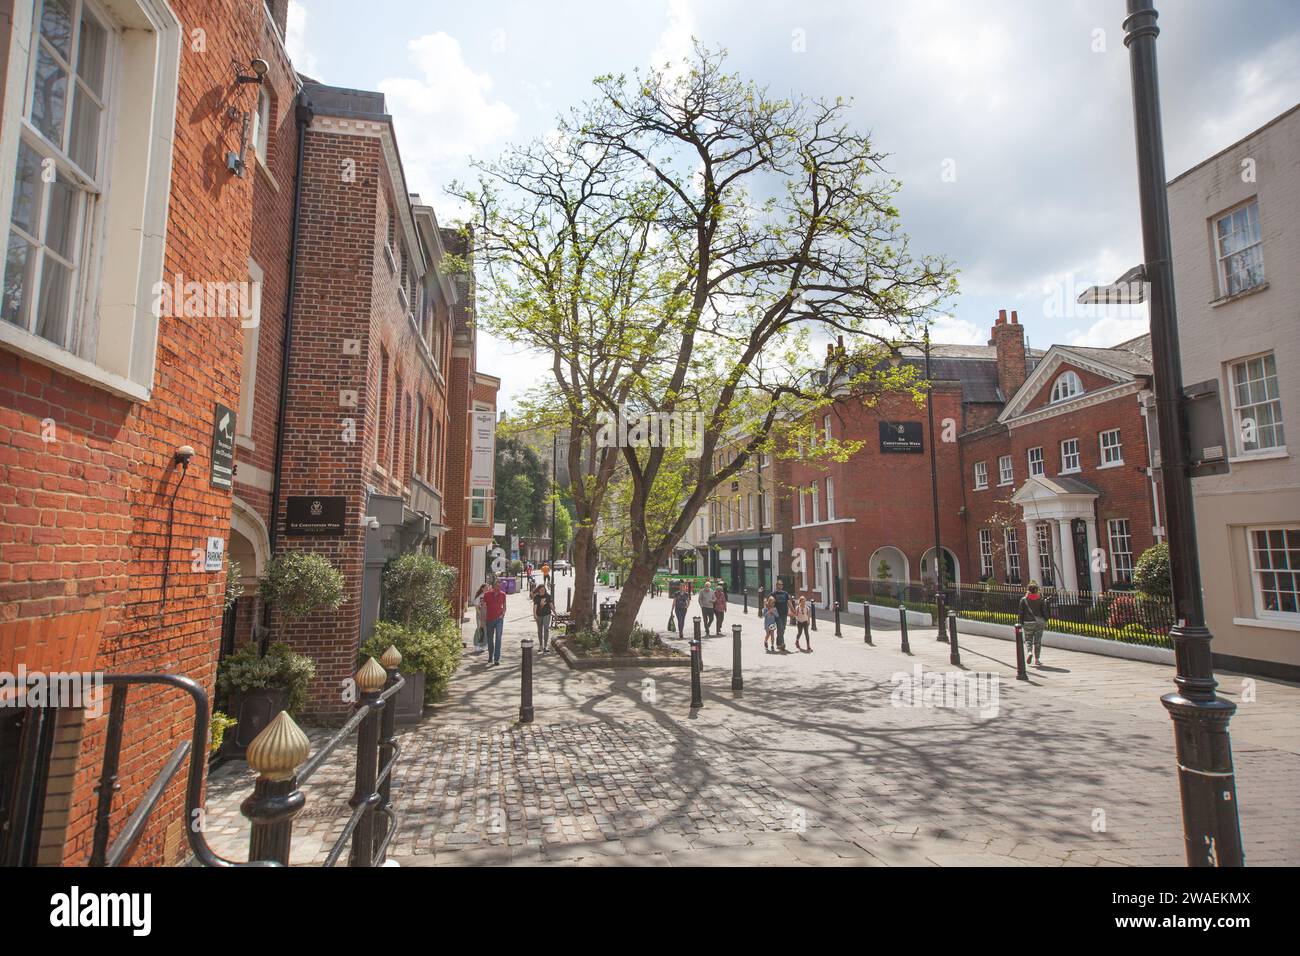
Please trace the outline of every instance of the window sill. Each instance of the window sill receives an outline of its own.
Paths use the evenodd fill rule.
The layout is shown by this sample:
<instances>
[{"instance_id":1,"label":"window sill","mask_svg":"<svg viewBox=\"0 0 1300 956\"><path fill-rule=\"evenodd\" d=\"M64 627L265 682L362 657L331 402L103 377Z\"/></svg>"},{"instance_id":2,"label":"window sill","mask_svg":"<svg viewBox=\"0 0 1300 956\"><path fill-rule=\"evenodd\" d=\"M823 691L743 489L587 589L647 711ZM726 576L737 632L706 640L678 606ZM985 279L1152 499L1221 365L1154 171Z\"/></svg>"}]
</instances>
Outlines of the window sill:
<instances>
[{"instance_id":1,"label":"window sill","mask_svg":"<svg viewBox=\"0 0 1300 956\"><path fill-rule=\"evenodd\" d=\"M1300 614L1295 620L1244 618L1235 617L1231 620L1235 625L1300 632Z\"/></svg>"},{"instance_id":2,"label":"window sill","mask_svg":"<svg viewBox=\"0 0 1300 956\"><path fill-rule=\"evenodd\" d=\"M1284 459L1289 457L1289 453L1286 447L1270 449L1268 451L1256 453L1250 453L1238 456L1233 456L1228 459L1230 464L1240 464L1252 462Z\"/></svg>"},{"instance_id":3,"label":"window sill","mask_svg":"<svg viewBox=\"0 0 1300 956\"><path fill-rule=\"evenodd\" d=\"M998 483L998 487L1010 487L1014 486L1014 481L1001 481Z\"/></svg>"},{"instance_id":4,"label":"window sill","mask_svg":"<svg viewBox=\"0 0 1300 956\"><path fill-rule=\"evenodd\" d=\"M1078 474L1082 472L1082 468L1075 468L1071 469L1064 469L1058 472L1058 476L1064 476Z\"/></svg>"},{"instance_id":5,"label":"window sill","mask_svg":"<svg viewBox=\"0 0 1300 956\"><path fill-rule=\"evenodd\" d=\"M1103 470L1121 467L1126 463L1122 460L1108 463L1097 466L1097 470Z\"/></svg>"},{"instance_id":6,"label":"window sill","mask_svg":"<svg viewBox=\"0 0 1300 956\"><path fill-rule=\"evenodd\" d=\"M254 153L255 165L257 169L265 178L273 190L278 193L280 189L278 182L270 170L265 158L254 149Z\"/></svg>"},{"instance_id":7,"label":"window sill","mask_svg":"<svg viewBox=\"0 0 1300 956\"><path fill-rule=\"evenodd\" d=\"M384 248L385 258L391 275L396 275L396 266L395 257L391 247L386 242Z\"/></svg>"},{"instance_id":8,"label":"window sill","mask_svg":"<svg viewBox=\"0 0 1300 956\"><path fill-rule=\"evenodd\" d=\"M1266 290L1269 288L1269 283L1265 281L1257 285L1234 294L1222 297L1212 300L1208 303L1210 307L1215 308L1238 301L1242 299Z\"/></svg>"},{"instance_id":9,"label":"window sill","mask_svg":"<svg viewBox=\"0 0 1300 956\"><path fill-rule=\"evenodd\" d=\"M972 487L974 491L980 491L989 490L989 485L976 485Z\"/></svg>"},{"instance_id":10,"label":"window sill","mask_svg":"<svg viewBox=\"0 0 1300 956\"><path fill-rule=\"evenodd\" d=\"M32 360L130 401L147 402L151 396L151 389L100 367L89 361L10 323L0 320L0 344Z\"/></svg>"},{"instance_id":11,"label":"window sill","mask_svg":"<svg viewBox=\"0 0 1300 956\"><path fill-rule=\"evenodd\" d=\"M250 436L241 434L237 434L235 438L235 446L251 451L256 451L256 444Z\"/></svg>"}]
</instances>

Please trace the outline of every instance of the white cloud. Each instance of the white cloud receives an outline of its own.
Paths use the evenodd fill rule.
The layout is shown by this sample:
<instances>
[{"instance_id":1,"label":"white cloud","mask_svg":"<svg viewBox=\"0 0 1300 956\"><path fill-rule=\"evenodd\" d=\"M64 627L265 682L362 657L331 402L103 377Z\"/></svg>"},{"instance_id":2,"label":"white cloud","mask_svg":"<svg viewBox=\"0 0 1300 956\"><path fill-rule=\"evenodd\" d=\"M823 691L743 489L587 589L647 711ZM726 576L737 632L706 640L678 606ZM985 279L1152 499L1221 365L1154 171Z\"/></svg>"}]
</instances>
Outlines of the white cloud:
<instances>
[{"instance_id":1,"label":"white cloud","mask_svg":"<svg viewBox=\"0 0 1300 956\"><path fill-rule=\"evenodd\" d=\"M936 343L972 345L985 345L988 339L988 331L967 320L948 315L943 315L935 318L931 328L931 340Z\"/></svg>"},{"instance_id":2,"label":"white cloud","mask_svg":"<svg viewBox=\"0 0 1300 956\"><path fill-rule=\"evenodd\" d=\"M464 169L467 158L501 142L514 131L520 118L506 102L492 97L493 78L486 72L475 72L465 61L459 41L442 31L422 36L408 43L411 62L419 76L387 78L378 84L394 121L410 190L422 193L426 200L437 198L456 172Z\"/></svg>"},{"instance_id":3,"label":"white cloud","mask_svg":"<svg viewBox=\"0 0 1300 956\"><path fill-rule=\"evenodd\" d=\"M1071 330L1067 335L1067 344L1083 346L1107 348L1149 332L1149 319L1144 315L1128 317L1119 317L1109 316L1098 319L1089 326Z\"/></svg>"},{"instance_id":4,"label":"white cloud","mask_svg":"<svg viewBox=\"0 0 1300 956\"><path fill-rule=\"evenodd\" d=\"M667 67L666 74L674 78L684 72L683 61L689 58L693 50L693 39L696 29L696 19L690 0L669 0L666 16L668 23L650 57L650 65L657 70Z\"/></svg>"},{"instance_id":5,"label":"white cloud","mask_svg":"<svg viewBox=\"0 0 1300 956\"><path fill-rule=\"evenodd\" d=\"M307 22L307 14L305 8L296 0L290 0L288 7L285 42L285 47L296 70L320 81L317 59L309 47L306 36Z\"/></svg>"}]
</instances>

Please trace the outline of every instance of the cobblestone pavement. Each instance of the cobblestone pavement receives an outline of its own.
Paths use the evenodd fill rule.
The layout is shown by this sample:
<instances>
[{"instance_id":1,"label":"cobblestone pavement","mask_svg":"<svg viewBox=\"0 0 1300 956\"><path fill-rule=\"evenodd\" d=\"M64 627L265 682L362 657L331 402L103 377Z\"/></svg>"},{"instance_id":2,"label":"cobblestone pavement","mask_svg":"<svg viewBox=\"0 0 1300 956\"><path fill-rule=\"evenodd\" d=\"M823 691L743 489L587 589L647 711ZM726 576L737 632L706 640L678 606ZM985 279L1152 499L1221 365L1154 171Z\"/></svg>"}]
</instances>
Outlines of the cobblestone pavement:
<instances>
[{"instance_id":1,"label":"cobblestone pavement","mask_svg":"<svg viewBox=\"0 0 1300 956\"><path fill-rule=\"evenodd\" d=\"M900 653L898 630L874 625L875 647L864 645L862 627L844 623L840 639L823 619L811 654L767 655L756 615L730 614L725 636L705 640L704 707L692 713L687 668L572 672L553 653L536 660L534 725L517 725L519 694L518 641L532 630L524 602L511 599L502 667L489 669L469 654L444 702L401 736L403 753L393 790L402 821L391 853L403 865L491 863L633 865L758 864L1069 865L1182 864L1180 812L1170 722L1158 698L1172 688L1170 667L1049 649L1048 662L1025 683L1015 681L1013 644L963 635L961 672L930 629L911 629L911 657ZM1300 687L1220 673L1221 692L1240 704L1232 729L1247 861L1253 865L1297 864L1300 854ZM305 788L309 803L294 828L293 862L320 863L347 819L352 751L339 752ZM209 783L207 831L214 848L236 860L246 856L247 828L237 806L251 789L252 778L242 763L218 769ZM997 681L996 709L897 706L900 682L920 669ZM731 623L743 623L745 691L730 692ZM669 605L662 599L646 602L641 619L663 626Z\"/></svg>"}]
</instances>

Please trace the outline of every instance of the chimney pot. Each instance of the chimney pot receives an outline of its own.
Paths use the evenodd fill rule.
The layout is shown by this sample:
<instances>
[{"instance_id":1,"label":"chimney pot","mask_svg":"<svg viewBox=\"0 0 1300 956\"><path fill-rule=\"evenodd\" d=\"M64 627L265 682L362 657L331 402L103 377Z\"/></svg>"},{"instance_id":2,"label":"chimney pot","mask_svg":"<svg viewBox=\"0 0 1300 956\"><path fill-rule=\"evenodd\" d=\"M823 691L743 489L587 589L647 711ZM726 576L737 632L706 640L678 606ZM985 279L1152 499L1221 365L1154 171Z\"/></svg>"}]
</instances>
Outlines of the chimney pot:
<instances>
[{"instance_id":1,"label":"chimney pot","mask_svg":"<svg viewBox=\"0 0 1300 956\"><path fill-rule=\"evenodd\" d=\"M1018 324L1017 311L1012 310L1011 314L1010 323L1014 325L1014 324Z\"/></svg>"},{"instance_id":2,"label":"chimney pot","mask_svg":"<svg viewBox=\"0 0 1300 956\"><path fill-rule=\"evenodd\" d=\"M996 324L1001 325L1005 324L1007 320L1007 310L1003 309L1004 310L999 310L998 318Z\"/></svg>"}]
</instances>

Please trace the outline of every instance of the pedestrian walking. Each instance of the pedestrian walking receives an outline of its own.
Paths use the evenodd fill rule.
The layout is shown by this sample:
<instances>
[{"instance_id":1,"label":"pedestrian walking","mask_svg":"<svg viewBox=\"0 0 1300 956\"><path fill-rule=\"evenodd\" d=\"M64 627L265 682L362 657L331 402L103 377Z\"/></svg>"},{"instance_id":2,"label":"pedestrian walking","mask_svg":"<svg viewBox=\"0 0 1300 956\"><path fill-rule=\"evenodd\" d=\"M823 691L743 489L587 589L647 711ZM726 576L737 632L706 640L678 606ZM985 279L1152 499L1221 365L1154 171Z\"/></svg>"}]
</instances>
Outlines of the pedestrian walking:
<instances>
[{"instance_id":1,"label":"pedestrian walking","mask_svg":"<svg viewBox=\"0 0 1300 956\"><path fill-rule=\"evenodd\" d=\"M476 616L476 628L474 634L474 653L481 653L485 645L486 637L483 596L489 587L486 583L479 586L471 602L475 608Z\"/></svg>"},{"instance_id":2,"label":"pedestrian walking","mask_svg":"<svg viewBox=\"0 0 1300 956\"><path fill-rule=\"evenodd\" d=\"M778 615L774 598L770 596L764 601L764 632L765 652L770 653L776 652L774 647L777 628L777 621Z\"/></svg>"},{"instance_id":3,"label":"pedestrian walking","mask_svg":"<svg viewBox=\"0 0 1300 956\"><path fill-rule=\"evenodd\" d=\"M811 606L806 598L806 594L801 592L793 609L793 616L796 626L796 632L795 649L799 650L800 635L805 639L807 652L812 653L809 628L811 613Z\"/></svg>"},{"instance_id":4,"label":"pedestrian walking","mask_svg":"<svg viewBox=\"0 0 1300 956\"><path fill-rule=\"evenodd\" d=\"M553 599L549 591L543 585L539 585L532 591L533 617L536 623L540 653L545 655L548 651L550 636L550 627L553 614Z\"/></svg>"},{"instance_id":5,"label":"pedestrian walking","mask_svg":"<svg viewBox=\"0 0 1300 956\"><path fill-rule=\"evenodd\" d=\"M713 593L713 606L718 636L722 635L723 620L727 607L727 595L723 584L720 580L715 582Z\"/></svg>"},{"instance_id":6,"label":"pedestrian walking","mask_svg":"<svg viewBox=\"0 0 1300 956\"><path fill-rule=\"evenodd\" d=\"M483 596L487 649L486 667L499 665L502 646L506 595L501 589L499 579L494 579L490 588Z\"/></svg>"},{"instance_id":7,"label":"pedestrian walking","mask_svg":"<svg viewBox=\"0 0 1300 956\"><path fill-rule=\"evenodd\" d=\"M678 591L674 597L673 608L677 623L677 631L679 635L685 636L684 625L686 614L689 609L691 597L684 581L679 584Z\"/></svg>"},{"instance_id":8,"label":"pedestrian walking","mask_svg":"<svg viewBox=\"0 0 1300 956\"><path fill-rule=\"evenodd\" d=\"M774 601L777 613L776 627L777 631L777 645L779 653L788 653L785 643L785 632L790 606L790 595L785 591L782 579L777 579L775 589L770 596Z\"/></svg>"},{"instance_id":9,"label":"pedestrian walking","mask_svg":"<svg viewBox=\"0 0 1300 956\"><path fill-rule=\"evenodd\" d=\"M714 600L711 583L706 579L698 592L698 600L703 620L703 633L707 636L711 630L715 613L713 604Z\"/></svg>"},{"instance_id":10,"label":"pedestrian walking","mask_svg":"<svg viewBox=\"0 0 1300 956\"><path fill-rule=\"evenodd\" d=\"M1039 584L1031 580L1026 594L1022 597L1019 607L1018 618L1023 630L1027 652L1028 662L1041 667L1041 651L1043 632L1051 614L1050 604L1047 598L1039 593Z\"/></svg>"}]
</instances>

